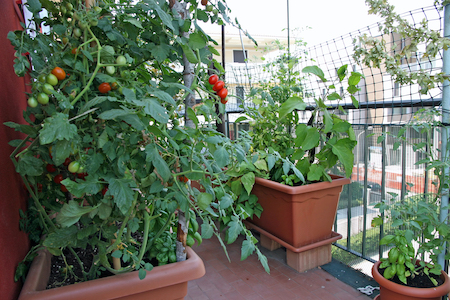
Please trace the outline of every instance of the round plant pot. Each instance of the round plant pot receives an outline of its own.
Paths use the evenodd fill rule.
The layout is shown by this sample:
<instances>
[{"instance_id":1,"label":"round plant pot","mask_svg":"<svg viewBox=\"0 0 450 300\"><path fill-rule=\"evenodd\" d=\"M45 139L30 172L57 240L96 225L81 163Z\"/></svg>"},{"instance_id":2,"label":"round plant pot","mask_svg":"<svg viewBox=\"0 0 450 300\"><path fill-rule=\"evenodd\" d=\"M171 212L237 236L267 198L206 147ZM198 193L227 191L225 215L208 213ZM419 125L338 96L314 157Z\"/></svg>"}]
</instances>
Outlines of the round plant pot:
<instances>
[{"instance_id":1,"label":"round plant pot","mask_svg":"<svg viewBox=\"0 0 450 300\"><path fill-rule=\"evenodd\" d=\"M109 300L107 299L134 300L163 299L167 300L184 299L187 293L188 281L202 277L205 273L204 263L201 259L191 248L187 248L187 260L185 261L155 267L152 271L148 271L146 276L143 280L139 280L138 271L115 275L103 278L51 289L45 289L50 275L51 261L52 255L45 249L40 251L38 255L33 261L18 300L58 300L62 299L67 300Z\"/></svg>"},{"instance_id":2,"label":"round plant pot","mask_svg":"<svg viewBox=\"0 0 450 300\"><path fill-rule=\"evenodd\" d=\"M344 185L350 183L350 179L332 175L332 182L323 182L293 187L285 185L269 180L257 178L252 191L258 198L258 202L264 208L260 218L254 217L250 222L270 233L295 248L297 248L327 239L332 238L332 228L336 215L338 204L340 194Z\"/></svg>"},{"instance_id":3,"label":"round plant pot","mask_svg":"<svg viewBox=\"0 0 450 300\"><path fill-rule=\"evenodd\" d=\"M383 277L383 276L379 271L379 266L382 262L380 260L373 265L372 272L373 277L375 281L379 284L380 288L380 294L374 299L379 300L425 300L423 299L432 300L441 300L442 297L450 292L450 281L447 274L443 271L441 273L441 277L444 281L444 283L436 287L428 288L420 288L410 287L395 283Z\"/></svg>"}]
</instances>

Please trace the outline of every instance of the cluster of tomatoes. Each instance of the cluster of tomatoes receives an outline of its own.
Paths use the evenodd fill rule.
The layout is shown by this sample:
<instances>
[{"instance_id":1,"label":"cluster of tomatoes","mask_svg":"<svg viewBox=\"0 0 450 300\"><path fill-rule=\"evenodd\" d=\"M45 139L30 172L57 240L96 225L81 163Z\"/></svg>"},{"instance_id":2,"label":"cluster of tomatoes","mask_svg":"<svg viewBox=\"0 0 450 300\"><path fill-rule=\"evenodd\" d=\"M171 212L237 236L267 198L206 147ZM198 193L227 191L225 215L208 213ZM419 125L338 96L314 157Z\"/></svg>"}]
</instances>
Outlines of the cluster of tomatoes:
<instances>
[{"instance_id":1,"label":"cluster of tomatoes","mask_svg":"<svg viewBox=\"0 0 450 300\"><path fill-rule=\"evenodd\" d=\"M224 81L220 80L219 79L218 75L214 74L210 76L208 81L213 86L212 88L220 98L222 104L226 104L228 101L227 94L228 96L228 90L224 87L225 85Z\"/></svg>"},{"instance_id":2,"label":"cluster of tomatoes","mask_svg":"<svg viewBox=\"0 0 450 300\"><path fill-rule=\"evenodd\" d=\"M55 67L48 75L42 74L38 77L38 88L37 97L32 96L28 98L28 105L33 108L38 106L38 104L44 105L48 104L50 97L55 91L54 87L61 81L66 78L66 73L63 69L59 67Z\"/></svg>"}]
</instances>

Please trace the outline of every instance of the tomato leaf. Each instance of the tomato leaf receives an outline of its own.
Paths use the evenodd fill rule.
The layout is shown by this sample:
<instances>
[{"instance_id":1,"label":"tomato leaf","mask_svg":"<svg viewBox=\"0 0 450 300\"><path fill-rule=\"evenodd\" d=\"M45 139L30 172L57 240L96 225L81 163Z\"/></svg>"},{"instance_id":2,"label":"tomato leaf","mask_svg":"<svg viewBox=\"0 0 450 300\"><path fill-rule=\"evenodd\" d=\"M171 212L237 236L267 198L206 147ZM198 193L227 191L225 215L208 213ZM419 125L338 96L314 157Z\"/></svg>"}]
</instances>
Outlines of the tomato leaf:
<instances>
[{"instance_id":1,"label":"tomato leaf","mask_svg":"<svg viewBox=\"0 0 450 300\"><path fill-rule=\"evenodd\" d=\"M232 216L232 222L231 220L228 224L228 228L226 232L227 236L227 243L230 244L234 242L236 240L240 233L242 229L238 221L236 216Z\"/></svg>"},{"instance_id":2,"label":"tomato leaf","mask_svg":"<svg viewBox=\"0 0 450 300\"><path fill-rule=\"evenodd\" d=\"M252 254L255 250L255 245L247 236L247 239L243 241L241 249L241 261L245 260L246 258Z\"/></svg>"},{"instance_id":3,"label":"tomato leaf","mask_svg":"<svg viewBox=\"0 0 450 300\"><path fill-rule=\"evenodd\" d=\"M205 210L209 207L213 199L213 197L211 194L207 193L200 193L197 198L197 202L200 209Z\"/></svg>"},{"instance_id":4,"label":"tomato leaf","mask_svg":"<svg viewBox=\"0 0 450 300\"><path fill-rule=\"evenodd\" d=\"M69 226L71 227L57 229L53 232L48 235L44 240L43 244L45 247L54 248L61 248L66 247L69 245L73 245L75 240L76 241L77 241L77 237L78 227L76 226Z\"/></svg>"},{"instance_id":5,"label":"tomato leaf","mask_svg":"<svg viewBox=\"0 0 450 300\"><path fill-rule=\"evenodd\" d=\"M50 117L45 119L43 127L40 132L39 138L42 145L49 144L57 140L72 140L78 137L76 125L69 123L67 115L62 113L57 113Z\"/></svg>"},{"instance_id":6,"label":"tomato leaf","mask_svg":"<svg viewBox=\"0 0 450 300\"><path fill-rule=\"evenodd\" d=\"M227 150L223 147L218 147L213 156L214 156L215 161L220 169L228 165L229 161L229 154Z\"/></svg>"},{"instance_id":7,"label":"tomato leaf","mask_svg":"<svg viewBox=\"0 0 450 300\"><path fill-rule=\"evenodd\" d=\"M245 174L241 177L241 181L245 189L250 196L251 191L255 182L255 174L252 172L250 172Z\"/></svg>"},{"instance_id":8,"label":"tomato leaf","mask_svg":"<svg viewBox=\"0 0 450 300\"><path fill-rule=\"evenodd\" d=\"M65 203L58 214L57 213L56 219L57 223L64 227L69 227L78 222L81 217L82 216L98 208L89 206L80 206L78 202L74 200L70 200L68 204Z\"/></svg>"},{"instance_id":9,"label":"tomato leaf","mask_svg":"<svg viewBox=\"0 0 450 300\"><path fill-rule=\"evenodd\" d=\"M122 213L122 214L126 214L131 206L135 192L131 189L135 187L135 183L132 179L122 178L124 179L110 178L107 179L109 185L108 186L108 193L114 197L114 201Z\"/></svg>"}]
</instances>

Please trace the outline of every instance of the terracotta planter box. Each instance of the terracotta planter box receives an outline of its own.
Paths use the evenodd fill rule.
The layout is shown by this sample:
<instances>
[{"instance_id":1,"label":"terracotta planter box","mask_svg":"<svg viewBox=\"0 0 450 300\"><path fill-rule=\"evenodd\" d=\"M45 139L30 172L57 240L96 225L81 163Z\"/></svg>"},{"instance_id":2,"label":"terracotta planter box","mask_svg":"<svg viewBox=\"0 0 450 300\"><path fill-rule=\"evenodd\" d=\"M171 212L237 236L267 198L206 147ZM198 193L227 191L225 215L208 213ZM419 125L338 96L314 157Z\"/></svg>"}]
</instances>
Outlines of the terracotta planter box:
<instances>
[{"instance_id":1,"label":"terracotta planter box","mask_svg":"<svg viewBox=\"0 0 450 300\"><path fill-rule=\"evenodd\" d=\"M300 248L300 247L332 238L332 228L336 215L338 204L340 194L344 185L350 183L350 179L332 175L332 182L322 182L301 186L293 187L281 184L273 181L260 178L256 178L252 193L258 197L258 201L264 209L260 218L254 217L250 222L274 236L295 248Z\"/></svg>"},{"instance_id":2,"label":"terracotta planter box","mask_svg":"<svg viewBox=\"0 0 450 300\"><path fill-rule=\"evenodd\" d=\"M447 274L442 270L441 277L445 282L439 286L431 288L418 288L410 287L398 284L384 278L378 270L381 261L377 261L374 265L372 269L372 274L375 281L379 284L380 288L380 294L374 299L379 300L441 300L443 296L450 292L450 281Z\"/></svg>"},{"instance_id":3,"label":"terracotta planter box","mask_svg":"<svg viewBox=\"0 0 450 300\"><path fill-rule=\"evenodd\" d=\"M104 300L108 299L133 300L163 299L167 300L184 299L187 293L188 281L202 277L205 273L204 263L191 248L187 248L187 255L188 259L184 261L156 267L152 271L148 272L144 280L139 279L137 271L107 277L52 289L45 290L50 273L52 255L46 250L40 252L38 256L34 259L18 300L62 300Z\"/></svg>"}]
</instances>

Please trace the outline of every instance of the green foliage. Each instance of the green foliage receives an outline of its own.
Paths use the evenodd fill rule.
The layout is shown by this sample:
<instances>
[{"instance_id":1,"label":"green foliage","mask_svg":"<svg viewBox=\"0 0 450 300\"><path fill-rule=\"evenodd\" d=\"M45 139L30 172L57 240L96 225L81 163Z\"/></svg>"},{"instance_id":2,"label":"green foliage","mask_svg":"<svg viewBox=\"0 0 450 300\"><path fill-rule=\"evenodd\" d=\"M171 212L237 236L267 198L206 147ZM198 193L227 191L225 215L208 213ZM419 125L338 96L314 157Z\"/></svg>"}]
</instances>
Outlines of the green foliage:
<instances>
[{"instance_id":1,"label":"green foliage","mask_svg":"<svg viewBox=\"0 0 450 300\"><path fill-rule=\"evenodd\" d=\"M379 23L380 31L385 35L381 38L377 37L371 37L365 34L354 40L354 57L356 61L360 62L368 67L381 68L385 68L388 73L392 75L395 81L401 84L419 84L421 88L420 92L425 95L431 89L436 87L444 82L446 79L444 72L436 73L431 75L428 70L408 71L401 67L401 60L405 59L410 59L412 55L418 51L418 45L425 42L426 48L423 57L433 59L441 50L447 50L450 44L450 40L446 37L441 36L440 31L430 29L427 21L423 20L416 26L410 23L393 10L395 7L386 1L372 0L365 1L369 8L369 14L380 15L384 21ZM389 39L394 33L407 41L404 46L400 51L393 51L388 46L385 37L389 36ZM436 0L435 4L442 7L449 2Z\"/></svg>"},{"instance_id":2,"label":"green foliage","mask_svg":"<svg viewBox=\"0 0 450 300\"><path fill-rule=\"evenodd\" d=\"M439 275L442 268L438 263L438 255L446 251L445 243L450 243L450 227L448 218L442 221L440 215L442 208L440 204L441 194L448 181L448 175L445 175L444 169L449 167L448 156L443 160L441 150L435 149L431 143L431 135L443 125L438 121L442 113L434 109L421 109L415 115L412 121L396 134L386 133L379 137L378 141L383 141L388 135L400 142L404 142L411 145L414 151L420 152L424 158L415 164L424 166L426 171L432 170L437 179L435 183L437 193L419 194L390 203L383 201L375 206L391 220L392 225L399 228L394 235L388 235L382 240L383 244L393 244L395 249L400 253L401 261L405 260L406 268L397 266L403 264L396 260L388 261L384 259L379 268L392 267L396 268L399 279L406 284L406 277L414 276L420 272L429 276L430 273ZM413 139L405 137L409 128L424 135L424 139ZM374 226L382 225L384 219L380 216L373 221ZM412 246L412 241L419 246L416 252ZM413 264L418 258L421 262L418 267ZM430 277L434 284L438 283ZM449 259L447 254L445 260Z\"/></svg>"},{"instance_id":3,"label":"green foliage","mask_svg":"<svg viewBox=\"0 0 450 300\"><path fill-rule=\"evenodd\" d=\"M200 243L202 238L221 237L215 221L219 220L228 226L227 241L232 243L240 233L246 234L245 253L254 253L256 242L250 231L244 227L242 220L254 214L259 215L262 209L250 194L254 181L249 138L232 141L214 129L216 119L215 102L207 99L199 109L187 108L187 117L194 122L192 127L178 125L184 121L179 109L191 93L215 95L203 82L209 77L205 65L210 65L213 47L204 47L214 41L199 27L198 20L220 24L228 19L229 10L224 1L217 1L217 11L207 11L195 1L186 2L188 18L182 19L178 9L171 7L169 1L109 1L89 10L80 1L70 0L59 2L33 0L27 3L36 24L50 26L50 33L30 29L8 33L8 37L16 51L16 73L21 76L28 72L32 79L30 96L36 96L43 91L45 79L57 65L65 71L67 77L59 79L49 95L49 103L27 108L23 115L29 125L21 125L8 122L4 124L28 135L24 140L11 142L18 148L11 155L17 171L21 175L33 201L46 237L41 243L57 256L67 249L93 247L99 253L93 263L97 267L83 269L83 280L95 278L99 266L115 274L137 270L141 278L154 266L144 258L157 259L158 265L173 261L173 252L175 213L195 214L202 218L201 235L196 231L190 235ZM179 69L185 58L193 62L193 83L188 85ZM118 270L111 268L111 257L121 258L123 266ZM77 174L69 172L66 161L80 164ZM30 70L21 57L28 51L34 67ZM42 19L38 13L43 7L54 14ZM267 272L267 261L260 252L256 251ZM98 88L103 83L109 83L109 92ZM136 241L131 234L137 234L142 240ZM148 254L155 249L159 252L155 255ZM201 114L206 121L200 124ZM57 212L57 218L48 217Z\"/></svg>"},{"instance_id":4,"label":"green foliage","mask_svg":"<svg viewBox=\"0 0 450 300\"><path fill-rule=\"evenodd\" d=\"M330 169L339 164L342 168L346 177L351 176L353 165L353 150L356 145L356 138L350 123L339 117L337 110L343 110L338 103L333 111L327 101L338 101L343 100L345 96L351 96L359 90L358 84L363 74L355 72L347 73L347 64L338 69L336 82L342 83L348 75L348 86L346 95L341 95L336 92L335 82L330 82L325 78L322 70L316 66L305 67L301 73L290 71L299 61L298 57L293 58L284 52L276 59L266 66L277 71L271 73L272 77L267 83L261 83L261 87L254 90L251 94L256 107L246 109L252 130L250 134L253 141L252 147L262 160L267 158L268 170L261 170L262 176L278 182L294 185L320 181L332 181L328 173ZM326 87L326 94L314 99L314 103L307 103L304 99L309 95L304 94L304 78L305 74L317 76ZM308 106L313 106L310 119L306 124L300 123L299 111L306 111ZM272 165L275 154L289 161L289 163L279 159ZM295 162L295 167L289 166Z\"/></svg>"}]
</instances>

